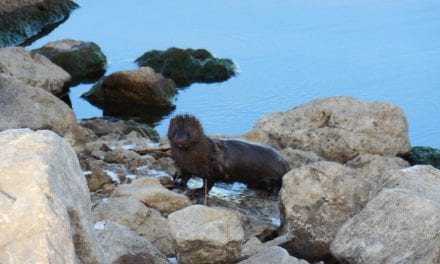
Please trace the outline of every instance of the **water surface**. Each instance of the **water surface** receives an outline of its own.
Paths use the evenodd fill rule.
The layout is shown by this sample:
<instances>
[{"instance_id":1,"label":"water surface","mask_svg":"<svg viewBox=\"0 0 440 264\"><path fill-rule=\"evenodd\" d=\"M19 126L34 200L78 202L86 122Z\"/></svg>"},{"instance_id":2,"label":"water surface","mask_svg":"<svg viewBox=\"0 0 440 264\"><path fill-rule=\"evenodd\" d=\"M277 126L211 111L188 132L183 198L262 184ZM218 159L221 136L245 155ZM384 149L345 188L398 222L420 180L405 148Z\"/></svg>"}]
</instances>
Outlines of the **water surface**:
<instances>
[{"instance_id":1,"label":"water surface","mask_svg":"<svg viewBox=\"0 0 440 264\"><path fill-rule=\"evenodd\" d=\"M341 95L352 96L365 101L382 101L400 106L408 119L411 144L440 147L440 123L437 116L440 111L440 0L398 0L320 0L234 1L230 0L214 1L189 0L181 1L111 0L104 1L76 0L82 6L73 12L70 18L47 36L33 43L28 49L39 47L50 41L68 38L87 41L93 41L99 45L109 60L108 74L115 71L135 69L134 59L152 49L164 50L170 47L191 48L205 48L217 56L232 59L239 68L240 74L225 82L216 84L195 84L184 90L180 90L176 98L176 113L192 113L200 118L208 134L241 134L251 130L256 120L271 112L287 110L317 98ZM101 111L78 97L92 85L81 85L72 89L71 96L75 113L79 119L103 115ZM156 127L161 135L165 135L170 116L166 116Z\"/></svg>"}]
</instances>

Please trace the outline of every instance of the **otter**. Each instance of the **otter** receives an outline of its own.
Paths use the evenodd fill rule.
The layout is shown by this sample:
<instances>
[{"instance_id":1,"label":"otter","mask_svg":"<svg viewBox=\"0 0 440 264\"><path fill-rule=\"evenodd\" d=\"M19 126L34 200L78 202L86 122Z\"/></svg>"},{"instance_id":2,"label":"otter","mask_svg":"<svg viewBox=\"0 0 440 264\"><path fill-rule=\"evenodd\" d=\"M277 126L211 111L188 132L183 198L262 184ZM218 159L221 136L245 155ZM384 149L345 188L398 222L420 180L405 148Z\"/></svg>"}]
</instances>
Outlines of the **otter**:
<instances>
[{"instance_id":1,"label":"otter","mask_svg":"<svg viewBox=\"0 0 440 264\"><path fill-rule=\"evenodd\" d=\"M225 182L227 183L238 182L246 183L249 188L266 190L271 193L277 194L281 187L283 175L289 171L290 167L286 160L274 149L268 146L252 143L246 141L235 139L212 139L205 135L201 124L195 116L187 114L182 115L177 115L170 120L167 136L171 145L171 156L180 170L180 176L181 184L185 186L188 180L193 176L201 177L204 181L205 193L205 204L207 192L213 187L215 182Z\"/></svg>"}]
</instances>

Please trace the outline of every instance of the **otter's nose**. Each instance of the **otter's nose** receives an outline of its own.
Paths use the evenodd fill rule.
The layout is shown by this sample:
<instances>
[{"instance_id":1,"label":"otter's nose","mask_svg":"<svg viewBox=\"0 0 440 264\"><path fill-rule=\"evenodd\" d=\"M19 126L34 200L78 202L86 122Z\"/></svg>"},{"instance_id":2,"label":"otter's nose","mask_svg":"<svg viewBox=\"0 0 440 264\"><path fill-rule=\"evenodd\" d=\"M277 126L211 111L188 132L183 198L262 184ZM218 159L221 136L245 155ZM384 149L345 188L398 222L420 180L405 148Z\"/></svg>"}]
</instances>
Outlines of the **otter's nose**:
<instances>
[{"instance_id":1,"label":"otter's nose","mask_svg":"<svg viewBox=\"0 0 440 264\"><path fill-rule=\"evenodd\" d=\"M177 138L172 141L174 141L174 145L175 144L178 146L182 146L186 143L185 142L182 138Z\"/></svg>"}]
</instances>

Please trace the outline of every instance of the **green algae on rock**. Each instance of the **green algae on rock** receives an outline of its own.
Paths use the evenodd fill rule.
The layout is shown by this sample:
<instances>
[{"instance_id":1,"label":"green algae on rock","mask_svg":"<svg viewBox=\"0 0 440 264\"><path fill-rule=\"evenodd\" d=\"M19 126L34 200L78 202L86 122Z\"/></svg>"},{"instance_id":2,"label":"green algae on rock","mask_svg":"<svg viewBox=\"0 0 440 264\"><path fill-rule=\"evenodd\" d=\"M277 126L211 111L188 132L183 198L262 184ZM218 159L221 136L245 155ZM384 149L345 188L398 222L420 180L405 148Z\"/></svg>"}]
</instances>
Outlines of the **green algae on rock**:
<instances>
[{"instance_id":1,"label":"green algae on rock","mask_svg":"<svg viewBox=\"0 0 440 264\"><path fill-rule=\"evenodd\" d=\"M50 42L40 48L31 50L32 51L43 55L62 68L72 76L72 85L80 83L89 83L98 80L105 72L107 64L107 60L100 48L96 43L92 42L79 41L70 39L66 39L58 41Z\"/></svg>"},{"instance_id":2,"label":"green algae on rock","mask_svg":"<svg viewBox=\"0 0 440 264\"><path fill-rule=\"evenodd\" d=\"M436 168L440 170L440 149L436 149L431 147L423 146L417 146L411 148L410 152L409 152L402 156L406 160L412 165L422 164L425 165L431 165Z\"/></svg>"},{"instance_id":3,"label":"green algae on rock","mask_svg":"<svg viewBox=\"0 0 440 264\"><path fill-rule=\"evenodd\" d=\"M162 74L166 77L170 78L175 82L177 87L186 87L195 82L202 82L209 83L225 81L236 74L236 68L232 60L228 59L215 58L211 53L204 49L182 49L173 47L163 51L153 50L145 53L134 61L140 66L147 66L151 67L157 72Z\"/></svg>"}]
</instances>

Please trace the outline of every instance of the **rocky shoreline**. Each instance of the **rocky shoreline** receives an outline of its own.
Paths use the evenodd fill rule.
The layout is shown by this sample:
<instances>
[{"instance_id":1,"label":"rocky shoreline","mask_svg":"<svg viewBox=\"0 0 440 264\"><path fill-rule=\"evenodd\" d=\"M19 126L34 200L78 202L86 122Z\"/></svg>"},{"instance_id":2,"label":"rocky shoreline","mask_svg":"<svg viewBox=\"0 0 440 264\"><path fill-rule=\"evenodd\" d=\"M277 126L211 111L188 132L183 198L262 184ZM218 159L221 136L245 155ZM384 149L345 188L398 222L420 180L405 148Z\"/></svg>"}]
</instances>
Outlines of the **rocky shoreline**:
<instances>
[{"instance_id":1,"label":"rocky shoreline","mask_svg":"<svg viewBox=\"0 0 440 264\"><path fill-rule=\"evenodd\" d=\"M172 179L179 172L169 155L169 143L148 125L111 118L99 118L78 121L70 107L59 98L74 83L91 80L89 72L104 74L106 62L98 47L80 41L66 40L55 45L59 51L77 50L81 47L93 47L91 53L75 54L70 66L94 55L100 63L90 62L90 66L70 67L56 64L43 55L20 48L0 48L0 192L0 263L324 263L438 263L440 259L440 170L430 165L417 165L419 152L411 152L406 117L399 107L387 103L363 102L355 98L342 96L317 99L284 112L270 114L257 121L253 130L239 138L272 146L280 151L292 168L283 178L283 186L278 196L270 197L239 184L228 186L218 183L211 191L208 206L200 205L184 190L174 186ZM168 106L170 94L174 94L172 82L148 67L122 75L125 83L137 83L138 79L146 80L146 86L165 97ZM429 163L439 155L430 149L431 159L421 163Z\"/></svg>"}]
</instances>

